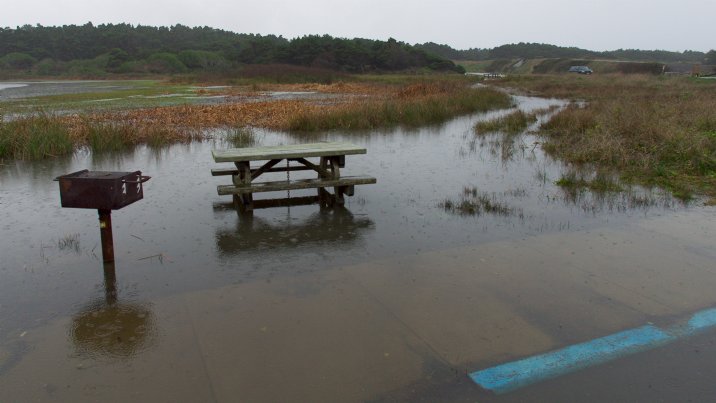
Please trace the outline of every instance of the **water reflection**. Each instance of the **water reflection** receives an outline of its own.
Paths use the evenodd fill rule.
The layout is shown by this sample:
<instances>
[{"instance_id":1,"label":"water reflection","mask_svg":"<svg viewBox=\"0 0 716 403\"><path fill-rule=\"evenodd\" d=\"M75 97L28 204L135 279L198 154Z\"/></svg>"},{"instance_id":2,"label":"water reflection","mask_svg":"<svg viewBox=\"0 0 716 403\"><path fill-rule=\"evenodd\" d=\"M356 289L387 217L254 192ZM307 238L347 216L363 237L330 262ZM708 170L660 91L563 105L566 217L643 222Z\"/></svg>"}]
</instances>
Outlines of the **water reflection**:
<instances>
[{"instance_id":1,"label":"water reflection","mask_svg":"<svg viewBox=\"0 0 716 403\"><path fill-rule=\"evenodd\" d=\"M98 358L128 358L152 346L155 338L155 330L154 317L149 307L143 304L119 302L117 289L115 267L113 263L104 263L104 300L94 301L72 318L70 336L78 354Z\"/></svg>"},{"instance_id":2,"label":"water reflection","mask_svg":"<svg viewBox=\"0 0 716 403\"><path fill-rule=\"evenodd\" d=\"M366 232L375 228L374 222L366 216L356 216L343 206L323 207L311 206L319 210L297 223L290 219L284 222L274 223L264 218L253 216L242 216L237 218L235 230L225 229L219 229L216 233L216 243L220 254L229 256L248 251L279 248L292 248L300 245L342 243L348 244L357 242L363 238ZM228 205L215 205L216 210L228 209Z\"/></svg>"},{"instance_id":3,"label":"water reflection","mask_svg":"<svg viewBox=\"0 0 716 403\"><path fill-rule=\"evenodd\" d=\"M52 176L56 172L70 172L72 168L74 155L68 155L51 159L36 161L8 160L0 159L0 186L4 185L8 182L15 181L26 183L38 189L42 188L47 178Z\"/></svg>"}]
</instances>

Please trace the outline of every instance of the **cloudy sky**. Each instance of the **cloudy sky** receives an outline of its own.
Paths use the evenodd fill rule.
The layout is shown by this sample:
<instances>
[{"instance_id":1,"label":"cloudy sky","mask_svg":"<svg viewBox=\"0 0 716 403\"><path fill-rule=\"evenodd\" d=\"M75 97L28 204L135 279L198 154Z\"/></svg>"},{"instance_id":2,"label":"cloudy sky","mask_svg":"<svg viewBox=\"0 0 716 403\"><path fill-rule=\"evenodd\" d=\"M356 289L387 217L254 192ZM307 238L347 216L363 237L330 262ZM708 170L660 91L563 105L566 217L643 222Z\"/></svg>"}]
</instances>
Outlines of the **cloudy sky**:
<instances>
[{"instance_id":1,"label":"cloudy sky","mask_svg":"<svg viewBox=\"0 0 716 403\"><path fill-rule=\"evenodd\" d=\"M716 0L545 0L541 1L457 0L426 1L388 0L304 0L300 1L256 0L22 0L13 2L11 7L1 7L0 26L11 27L27 24L53 25L95 23L127 23L149 25L170 25L209 26L243 33L274 34L290 38L310 34L329 34L336 37L383 39L391 38L410 43L436 42L447 44L457 49L486 48L517 42L537 42L599 50L626 48L706 51L716 47Z\"/></svg>"}]
</instances>

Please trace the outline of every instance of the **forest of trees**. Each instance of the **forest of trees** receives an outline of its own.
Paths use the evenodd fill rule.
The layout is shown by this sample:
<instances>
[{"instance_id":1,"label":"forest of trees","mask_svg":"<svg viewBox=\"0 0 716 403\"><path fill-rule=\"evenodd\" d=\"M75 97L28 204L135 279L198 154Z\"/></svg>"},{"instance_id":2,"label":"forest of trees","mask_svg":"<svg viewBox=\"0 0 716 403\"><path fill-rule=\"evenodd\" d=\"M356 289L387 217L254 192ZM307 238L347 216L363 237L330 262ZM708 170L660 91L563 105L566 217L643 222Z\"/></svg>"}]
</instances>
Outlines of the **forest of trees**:
<instances>
[{"instance_id":1,"label":"forest of trees","mask_svg":"<svg viewBox=\"0 0 716 403\"><path fill-rule=\"evenodd\" d=\"M562 47L548 44L528 43L523 43L504 45L490 49L480 49L456 50L446 45L441 45L429 42L415 46L428 52L452 60L469 60L474 61L504 59L566 58L581 59L601 59L622 60L666 63L681 62L716 64L709 62L707 55L714 51L706 53L695 51L674 52L659 50L647 50L621 49L613 51L598 52L574 47Z\"/></svg>"},{"instance_id":2,"label":"forest of trees","mask_svg":"<svg viewBox=\"0 0 716 403\"><path fill-rule=\"evenodd\" d=\"M206 27L190 27L179 25L168 27L134 26L129 24L107 24L95 26L89 23L81 26L73 25L50 27L28 25L15 28L0 28L0 70L10 70L40 75L98 76L110 73L121 74L149 73L164 74L182 73L198 70L224 70L247 64L286 64L347 72L398 71L418 69L465 72L450 60L410 45L391 39L387 41L335 38L327 35L306 36L289 40L279 36L242 34Z\"/></svg>"},{"instance_id":3,"label":"forest of trees","mask_svg":"<svg viewBox=\"0 0 716 403\"><path fill-rule=\"evenodd\" d=\"M449 46L433 43L411 45L391 39L384 41L364 39L348 39L314 35L291 39L270 35L241 34L208 27L190 27L179 25L168 27L157 27L126 24L111 24L95 25L88 23L82 26L74 25L45 27L27 25L15 28L0 28L0 73L15 75L98 77L110 74L171 74L201 71L234 71L238 66L276 64L349 73L420 70L464 72L463 68L455 65L452 60L499 60L544 58L605 59L668 63L678 62L716 64L716 53L712 50L706 53L695 51L675 52L655 50L621 50L598 52L578 48L532 43L509 44L489 49L456 50Z\"/></svg>"}]
</instances>

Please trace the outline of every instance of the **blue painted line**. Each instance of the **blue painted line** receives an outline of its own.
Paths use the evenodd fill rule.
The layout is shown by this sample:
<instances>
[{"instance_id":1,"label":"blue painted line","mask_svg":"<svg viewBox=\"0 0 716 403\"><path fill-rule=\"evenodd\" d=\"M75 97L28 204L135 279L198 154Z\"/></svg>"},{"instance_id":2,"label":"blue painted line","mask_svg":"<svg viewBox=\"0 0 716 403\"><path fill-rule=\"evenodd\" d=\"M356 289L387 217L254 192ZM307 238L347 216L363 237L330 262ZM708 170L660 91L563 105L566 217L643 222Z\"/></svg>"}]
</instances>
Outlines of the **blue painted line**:
<instances>
[{"instance_id":1,"label":"blue painted line","mask_svg":"<svg viewBox=\"0 0 716 403\"><path fill-rule=\"evenodd\" d=\"M547 353L499 365L469 374L470 378L479 385L498 394L509 392L535 383L567 374L581 369L600 364L628 355L658 347L684 337L688 337L716 326L716 308L695 312L687 322L664 329L649 325L621 332Z\"/></svg>"},{"instance_id":2,"label":"blue painted line","mask_svg":"<svg viewBox=\"0 0 716 403\"><path fill-rule=\"evenodd\" d=\"M483 387L496 393L504 393L541 381L569 373L584 368L605 362L627 354L642 351L649 346L663 344L669 341L673 336L651 325L647 325L639 328L618 333L544 354L504 364L470 374L473 381Z\"/></svg>"},{"instance_id":3,"label":"blue painted line","mask_svg":"<svg viewBox=\"0 0 716 403\"><path fill-rule=\"evenodd\" d=\"M716 326L716 308L712 308L698 312L692 316L690 320L687 323L683 331L683 335L686 336L692 335L708 329L712 327Z\"/></svg>"}]
</instances>

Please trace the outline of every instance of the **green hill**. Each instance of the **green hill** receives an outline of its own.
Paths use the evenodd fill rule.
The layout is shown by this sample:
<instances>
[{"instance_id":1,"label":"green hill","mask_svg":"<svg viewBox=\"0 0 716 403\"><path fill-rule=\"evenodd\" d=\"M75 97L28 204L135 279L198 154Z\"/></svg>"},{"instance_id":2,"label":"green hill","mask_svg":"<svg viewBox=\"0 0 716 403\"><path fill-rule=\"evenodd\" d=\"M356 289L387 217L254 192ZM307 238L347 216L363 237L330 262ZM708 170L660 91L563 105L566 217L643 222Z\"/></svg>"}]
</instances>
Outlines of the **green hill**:
<instances>
[{"instance_id":1,"label":"green hill","mask_svg":"<svg viewBox=\"0 0 716 403\"><path fill-rule=\"evenodd\" d=\"M49 75L94 76L106 74L130 74L143 73L170 74L206 70L221 71L247 64L283 64L354 73L378 71L400 71L422 69L438 71L464 71L448 59L427 52L414 46L391 39L384 41L364 39L347 39L313 35L289 40L280 36L243 34L206 27L190 27L179 25L168 27L135 26L128 24L109 24L95 26L89 23L81 26L71 25L49 27L28 25L15 28L0 28L0 69L7 73Z\"/></svg>"}]
</instances>

